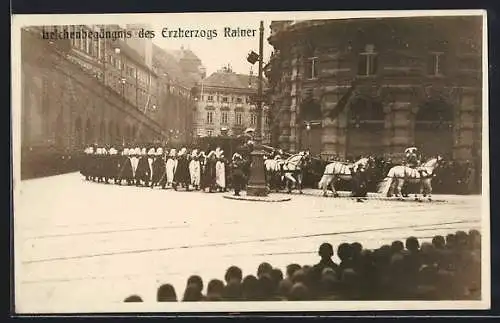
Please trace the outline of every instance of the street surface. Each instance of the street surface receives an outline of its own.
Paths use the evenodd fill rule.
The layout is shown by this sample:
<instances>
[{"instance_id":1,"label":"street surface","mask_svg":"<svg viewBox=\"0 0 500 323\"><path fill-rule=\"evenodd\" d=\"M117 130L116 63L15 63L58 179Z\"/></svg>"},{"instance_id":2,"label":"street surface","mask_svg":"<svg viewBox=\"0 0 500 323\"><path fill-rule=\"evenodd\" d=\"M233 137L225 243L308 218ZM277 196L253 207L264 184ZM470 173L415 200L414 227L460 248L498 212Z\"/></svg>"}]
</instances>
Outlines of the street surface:
<instances>
[{"instance_id":1,"label":"street surface","mask_svg":"<svg viewBox=\"0 0 500 323\"><path fill-rule=\"evenodd\" d=\"M314 264L318 261L317 250L321 243L329 242L336 248L340 243L360 241L366 248L374 248L397 239L403 240L412 235L427 241L437 234L445 235L458 230L481 229L481 196L434 196L437 202L390 201L382 199L356 203L352 198L336 198L294 194L291 201L272 203L225 199L221 193L189 192L109 185L87 182L78 174L74 173L20 182L20 194L15 202L15 237L16 311L21 312L42 311L49 312L72 308L88 311L97 303L101 305L118 303L131 294L138 294L147 302L154 302L157 288L162 283L172 283L176 289L178 299L182 296L187 278L192 274L201 275L206 286L211 278L223 279L225 271L231 264L241 267L244 274L256 274L257 266L264 260L285 271L289 263ZM307 190L307 193L320 194L320 190Z\"/></svg>"}]
</instances>

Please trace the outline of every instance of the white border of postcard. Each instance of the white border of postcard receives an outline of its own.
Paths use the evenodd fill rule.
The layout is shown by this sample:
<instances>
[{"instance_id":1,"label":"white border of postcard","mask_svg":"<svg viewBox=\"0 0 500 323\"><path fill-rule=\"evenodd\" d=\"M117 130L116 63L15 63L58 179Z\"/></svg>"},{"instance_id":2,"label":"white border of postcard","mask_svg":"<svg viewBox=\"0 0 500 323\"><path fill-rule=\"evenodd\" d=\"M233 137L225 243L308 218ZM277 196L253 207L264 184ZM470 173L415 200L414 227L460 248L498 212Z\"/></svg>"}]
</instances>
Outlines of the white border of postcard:
<instances>
[{"instance_id":1,"label":"white border of postcard","mask_svg":"<svg viewBox=\"0 0 500 323\"><path fill-rule=\"evenodd\" d=\"M223 17L243 15L247 18L254 16L256 29L262 19L267 26L272 20L304 20L327 19L407 17L430 16L483 16L483 59L482 63L483 79L482 162L482 215L481 222L482 244L482 300L478 301L319 301L297 302L286 301L280 302L246 302L140 303L86 304L76 304L71 308L46 307L42 308L34 304L29 304L29 312L18 312L18 314L39 313L62 313L151 312L155 313L178 312L228 312L233 313L246 312L289 311L297 312L306 311L336 311L345 310L349 311L372 310L426 310L489 309L491 300L490 251L490 223L489 176L488 67L488 57L487 18L485 10L444 10L416 11L352 11L288 12L198 13L122 14L88 15L83 14L59 15L12 15L12 120L14 211L16 198L19 194L19 185L16 185L20 178L21 92L21 51L20 32L23 27L38 25L113 24L130 24L156 20L167 21L172 25L184 25L188 22L203 25L204 17L224 16ZM17 272L20 267L20 260L14 257Z\"/></svg>"}]
</instances>

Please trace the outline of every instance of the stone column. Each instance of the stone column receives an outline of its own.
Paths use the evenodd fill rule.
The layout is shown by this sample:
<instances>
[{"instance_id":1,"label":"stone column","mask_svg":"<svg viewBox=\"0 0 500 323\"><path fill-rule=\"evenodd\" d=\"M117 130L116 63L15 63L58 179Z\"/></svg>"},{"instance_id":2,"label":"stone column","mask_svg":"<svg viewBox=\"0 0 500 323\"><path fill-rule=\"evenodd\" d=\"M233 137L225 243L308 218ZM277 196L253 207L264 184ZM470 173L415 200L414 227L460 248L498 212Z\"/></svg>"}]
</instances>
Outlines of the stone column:
<instances>
[{"instance_id":1,"label":"stone column","mask_svg":"<svg viewBox=\"0 0 500 323\"><path fill-rule=\"evenodd\" d=\"M454 146L453 158L461 160L471 159L473 154L472 149L473 149L475 134L475 121L476 107L475 102L476 100L475 93L463 93L459 101L459 105L455 107L458 110L455 116Z\"/></svg>"},{"instance_id":2,"label":"stone column","mask_svg":"<svg viewBox=\"0 0 500 323\"><path fill-rule=\"evenodd\" d=\"M411 136L411 119L410 110L411 106L411 102L397 101L392 106L392 112L393 118L392 122L393 132L393 136L391 142L391 154L395 156L402 156L403 152L405 148L412 144L410 140Z\"/></svg>"},{"instance_id":3,"label":"stone column","mask_svg":"<svg viewBox=\"0 0 500 323\"><path fill-rule=\"evenodd\" d=\"M411 88L407 86L403 87L397 85L392 86L387 86L387 97L384 101L385 125L385 132L384 145L386 148L385 154L389 157L397 159L402 157L405 148L414 143L414 132L413 127L414 113L412 109L415 105L415 99L411 92Z\"/></svg>"},{"instance_id":4,"label":"stone column","mask_svg":"<svg viewBox=\"0 0 500 323\"><path fill-rule=\"evenodd\" d=\"M298 138L297 131L298 126L297 125L297 112L296 99L292 97L292 102L290 108L289 129L290 129L289 144L289 150L292 152L296 152L297 148L297 142Z\"/></svg>"},{"instance_id":5,"label":"stone column","mask_svg":"<svg viewBox=\"0 0 500 323\"><path fill-rule=\"evenodd\" d=\"M341 157L345 157L346 148L347 124L347 109L350 107L346 107L344 111L334 119L326 118L322 119L322 154L326 156L335 155ZM338 90L338 85L331 85L327 86L323 86L322 91L324 94L321 100L321 108L323 113L327 113L335 108L340 98L343 94L339 88Z\"/></svg>"}]
</instances>

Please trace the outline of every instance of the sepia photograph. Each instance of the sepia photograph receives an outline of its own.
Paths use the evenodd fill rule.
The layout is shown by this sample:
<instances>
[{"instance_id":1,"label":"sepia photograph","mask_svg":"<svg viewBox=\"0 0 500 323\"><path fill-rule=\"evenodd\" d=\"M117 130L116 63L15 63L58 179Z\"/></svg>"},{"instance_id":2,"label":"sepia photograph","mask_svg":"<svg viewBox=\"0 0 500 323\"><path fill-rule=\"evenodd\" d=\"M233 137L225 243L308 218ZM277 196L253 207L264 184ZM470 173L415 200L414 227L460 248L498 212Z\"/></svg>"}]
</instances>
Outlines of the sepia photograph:
<instances>
[{"instance_id":1,"label":"sepia photograph","mask_svg":"<svg viewBox=\"0 0 500 323\"><path fill-rule=\"evenodd\" d=\"M12 15L12 136L14 205L12 217L15 313L21 314L148 312L231 312L486 309L490 308L490 223L489 194L487 17L485 11L435 11L281 12L244 12L90 15Z\"/></svg>"}]
</instances>

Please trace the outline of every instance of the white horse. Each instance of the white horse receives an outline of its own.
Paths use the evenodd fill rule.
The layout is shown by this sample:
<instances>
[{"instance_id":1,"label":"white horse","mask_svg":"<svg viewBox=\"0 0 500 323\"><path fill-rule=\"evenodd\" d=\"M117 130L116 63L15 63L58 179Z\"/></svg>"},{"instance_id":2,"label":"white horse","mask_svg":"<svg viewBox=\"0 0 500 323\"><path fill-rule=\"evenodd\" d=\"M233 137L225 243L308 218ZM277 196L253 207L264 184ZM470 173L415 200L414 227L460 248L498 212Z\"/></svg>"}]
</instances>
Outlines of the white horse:
<instances>
[{"instance_id":1,"label":"white horse","mask_svg":"<svg viewBox=\"0 0 500 323\"><path fill-rule=\"evenodd\" d=\"M334 197L338 197L338 193L335 188L336 179L340 179L348 181L352 180L352 174L356 172L359 166L362 166L366 169L373 161L373 157L365 157L360 159L354 163L350 164L342 162L336 161L328 164L325 168L324 173L319 183L318 182L318 186L323 192L323 196L327 196L328 187L330 187L334 195Z\"/></svg>"},{"instance_id":2,"label":"white horse","mask_svg":"<svg viewBox=\"0 0 500 323\"><path fill-rule=\"evenodd\" d=\"M266 181L270 189L274 189L279 192L283 177L281 173L282 167L284 164L284 160L280 156L276 156L272 159L265 159L264 163L265 169Z\"/></svg>"},{"instance_id":3,"label":"white horse","mask_svg":"<svg viewBox=\"0 0 500 323\"><path fill-rule=\"evenodd\" d=\"M431 181L435 175L435 171L442 160L442 157L438 156L430 159L420 166L415 168L413 168L403 165L398 165L391 168L383 181L379 184L379 193L383 196L392 197L392 188L395 187L395 195L400 198L402 198L401 190L405 182L416 184L420 184L420 193L425 198L426 196L430 202L431 200L432 188ZM416 192L415 194L415 199L418 199Z\"/></svg>"},{"instance_id":4,"label":"white horse","mask_svg":"<svg viewBox=\"0 0 500 323\"><path fill-rule=\"evenodd\" d=\"M297 154L293 155L285 160L282 167L285 181L288 193L292 193L292 187L295 186L298 188L300 194L302 194L302 187L303 173L310 161L310 157L306 152L302 152Z\"/></svg>"}]
</instances>

